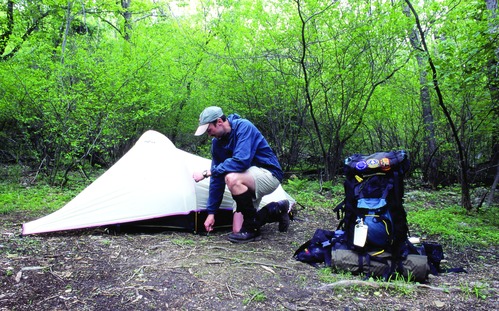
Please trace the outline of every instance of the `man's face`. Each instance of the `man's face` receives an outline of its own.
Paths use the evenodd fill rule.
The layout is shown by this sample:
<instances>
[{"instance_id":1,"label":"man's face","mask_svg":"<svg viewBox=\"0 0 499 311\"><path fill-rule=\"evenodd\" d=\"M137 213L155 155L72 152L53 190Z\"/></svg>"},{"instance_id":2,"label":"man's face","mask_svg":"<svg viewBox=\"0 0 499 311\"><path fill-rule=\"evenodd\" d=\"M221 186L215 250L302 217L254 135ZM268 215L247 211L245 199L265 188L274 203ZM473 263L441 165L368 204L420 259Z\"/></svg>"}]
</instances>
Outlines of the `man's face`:
<instances>
[{"instance_id":1,"label":"man's face","mask_svg":"<svg viewBox=\"0 0 499 311\"><path fill-rule=\"evenodd\" d=\"M223 136L223 131L222 122L218 122L222 120L221 119L217 119L217 121L210 123L207 129L207 134L212 137L219 138Z\"/></svg>"}]
</instances>

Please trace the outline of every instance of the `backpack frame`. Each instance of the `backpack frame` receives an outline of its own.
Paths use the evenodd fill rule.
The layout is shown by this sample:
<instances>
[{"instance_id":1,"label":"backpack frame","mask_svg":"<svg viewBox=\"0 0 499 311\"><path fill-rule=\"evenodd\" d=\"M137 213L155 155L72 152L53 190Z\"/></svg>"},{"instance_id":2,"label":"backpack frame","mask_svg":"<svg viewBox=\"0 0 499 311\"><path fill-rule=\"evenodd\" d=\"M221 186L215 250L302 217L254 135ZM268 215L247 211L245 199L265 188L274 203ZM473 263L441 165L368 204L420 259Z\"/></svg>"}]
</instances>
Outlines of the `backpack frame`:
<instances>
[{"instance_id":1,"label":"backpack frame","mask_svg":"<svg viewBox=\"0 0 499 311\"><path fill-rule=\"evenodd\" d=\"M403 205L404 187L404 177L410 166L407 154L403 149L398 151L380 152L369 155L355 154L345 159L344 170L345 177L344 186L345 198L335 209L340 222L337 229L345 230L348 245L358 251L389 251L394 257L401 253L402 244L408 239L408 230L406 213ZM366 244L363 248L353 244L355 226L360 219L368 226L368 234Z\"/></svg>"}]
</instances>

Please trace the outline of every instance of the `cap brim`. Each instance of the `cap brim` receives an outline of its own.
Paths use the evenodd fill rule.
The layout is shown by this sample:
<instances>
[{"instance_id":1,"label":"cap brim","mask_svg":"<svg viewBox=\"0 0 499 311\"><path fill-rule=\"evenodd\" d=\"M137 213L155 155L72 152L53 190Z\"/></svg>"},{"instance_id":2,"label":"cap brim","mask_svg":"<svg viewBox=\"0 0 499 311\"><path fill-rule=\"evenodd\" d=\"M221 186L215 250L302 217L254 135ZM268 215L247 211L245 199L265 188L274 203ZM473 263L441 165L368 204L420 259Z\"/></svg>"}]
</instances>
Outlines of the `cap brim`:
<instances>
[{"instance_id":1,"label":"cap brim","mask_svg":"<svg viewBox=\"0 0 499 311\"><path fill-rule=\"evenodd\" d=\"M209 126L209 122L208 124L200 125L197 129L194 135L197 136L199 136L205 133L207 130Z\"/></svg>"}]
</instances>

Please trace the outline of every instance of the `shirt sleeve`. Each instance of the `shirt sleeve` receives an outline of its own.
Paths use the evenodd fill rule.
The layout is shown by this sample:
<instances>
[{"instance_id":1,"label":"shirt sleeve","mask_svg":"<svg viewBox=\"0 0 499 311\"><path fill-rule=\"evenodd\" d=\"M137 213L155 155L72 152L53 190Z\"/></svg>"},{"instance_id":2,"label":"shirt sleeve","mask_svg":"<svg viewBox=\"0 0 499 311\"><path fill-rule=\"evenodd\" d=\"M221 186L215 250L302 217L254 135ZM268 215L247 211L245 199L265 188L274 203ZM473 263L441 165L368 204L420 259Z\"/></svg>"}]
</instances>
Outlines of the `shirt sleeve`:
<instances>
[{"instance_id":1,"label":"shirt sleeve","mask_svg":"<svg viewBox=\"0 0 499 311\"><path fill-rule=\"evenodd\" d=\"M236 130L234 139L235 139L232 155L212 168L212 174L215 176L224 175L230 172L242 172L250 168L258 146L262 137L258 130L249 122L245 122L240 124Z\"/></svg>"}]
</instances>

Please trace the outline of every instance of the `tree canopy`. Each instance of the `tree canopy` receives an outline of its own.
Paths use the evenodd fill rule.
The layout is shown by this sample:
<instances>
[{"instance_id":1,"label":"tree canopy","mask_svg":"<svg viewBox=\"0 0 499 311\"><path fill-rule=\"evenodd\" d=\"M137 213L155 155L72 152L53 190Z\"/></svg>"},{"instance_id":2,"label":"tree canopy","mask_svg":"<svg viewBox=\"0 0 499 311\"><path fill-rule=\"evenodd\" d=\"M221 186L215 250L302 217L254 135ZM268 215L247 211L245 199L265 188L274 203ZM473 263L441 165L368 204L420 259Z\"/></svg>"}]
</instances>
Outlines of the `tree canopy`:
<instances>
[{"instance_id":1,"label":"tree canopy","mask_svg":"<svg viewBox=\"0 0 499 311\"><path fill-rule=\"evenodd\" d=\"M235 112L255 123L269 140L286 171L315 171L318 177L328 180L339 174L343 159L351 153L371 153L382 150L405 149L410 153L414 173L433 186L465 180L470 184L493 180L498 163L499 59L497 0L434 0L421 2L373 0L346 1L292 0L210 0L172 1L124 0L118 1L0 0L0 162L27 164L47 174L53 184L64 182L66 171L89 164L108 166L118 159L145 130L152 129L165 133L179 148L207 156L208 139L193 137L199 113L207 105L219 105L228 113Z\"/></svg>"}]
</instances>

